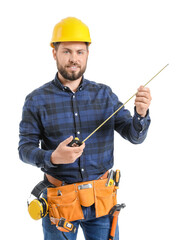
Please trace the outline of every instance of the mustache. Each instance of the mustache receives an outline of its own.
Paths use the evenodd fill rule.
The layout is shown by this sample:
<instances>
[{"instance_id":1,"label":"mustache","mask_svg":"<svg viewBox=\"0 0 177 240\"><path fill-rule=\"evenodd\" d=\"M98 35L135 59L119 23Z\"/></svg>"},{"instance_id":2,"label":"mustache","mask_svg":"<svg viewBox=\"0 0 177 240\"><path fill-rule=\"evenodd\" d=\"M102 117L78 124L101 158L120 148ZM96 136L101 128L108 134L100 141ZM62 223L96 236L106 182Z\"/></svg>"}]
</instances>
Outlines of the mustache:
<instances>
[{"instance_id":1,"label":"mustache","mask_svg":"<svg viewBox=\"0 0 177 240\"><path fill-rule=\"evenodd\" d=\"M79 64L75 63L71 63L71 64L66 65L66 67L73 67L71 66L81 67Z\"/></svg>"}]
</instances>

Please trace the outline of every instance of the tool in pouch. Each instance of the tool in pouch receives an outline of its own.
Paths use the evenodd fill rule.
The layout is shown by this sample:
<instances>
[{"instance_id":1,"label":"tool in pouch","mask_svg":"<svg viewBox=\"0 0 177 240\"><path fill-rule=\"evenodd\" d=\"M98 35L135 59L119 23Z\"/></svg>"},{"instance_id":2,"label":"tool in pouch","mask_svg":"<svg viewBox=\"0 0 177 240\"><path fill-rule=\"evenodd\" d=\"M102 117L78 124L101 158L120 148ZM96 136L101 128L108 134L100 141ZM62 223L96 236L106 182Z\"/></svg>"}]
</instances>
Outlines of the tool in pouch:
<instances>
[{"instance_id":1,"label":"tool in pouch","mask_svg":"<svg viewBox=\"0 0 177 240\"><path fill-rule=\"evenodd\" d=\"M106 187L112 186L115 185L115 187L116 191L119 187L119 184L121 175L120 170L117 169L116 171L110 170L110 171L108 175L108 179L106 183Z\"/></svg>"},{"instance_id":2,"label":"tool in pouch","mask_svg":"<svg viewBox=\"0 0 177 240\"><path fill-rule=\"evenodd\" d=\"M114 240L117 224L118 217L121 209L127 206L123 203L121 204L117 204L113 206L109 212L109 216L110 215L113 217L112 221L110 234L109 236L109 240ZM116 192L119 187L120 177L121 177L120 170L117 169L116 171L111 170L109 173L108 178L106 183L106 187L114 186Z\"/></svg>"},{"instance_id":3,"label":"tool in pouch","mask_svg":"<svg viewBox=\"0 0 177 240\"><path fill-rule=\"evenodd\" d=\"M76 147L80 146L85 142L97 131L110 119L124 107L137 93L137 92L134 94L123 104L111 115L101 124L88 136L82 141L80 141L78 137L76 137L67 145L71 147ZM159 74L170 64L165 65L158 73L157 73L144 85L143 85L144 87L148 84Z\"/></svg>"}]
</instances>

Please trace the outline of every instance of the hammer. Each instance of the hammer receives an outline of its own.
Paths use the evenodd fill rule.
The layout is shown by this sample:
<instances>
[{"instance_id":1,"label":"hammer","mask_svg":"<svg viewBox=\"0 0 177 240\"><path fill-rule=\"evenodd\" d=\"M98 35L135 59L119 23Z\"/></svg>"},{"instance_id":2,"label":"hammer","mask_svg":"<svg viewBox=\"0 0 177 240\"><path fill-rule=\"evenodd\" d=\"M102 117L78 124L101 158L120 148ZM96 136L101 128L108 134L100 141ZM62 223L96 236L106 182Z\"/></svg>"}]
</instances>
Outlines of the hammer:
<instances>
[{"instance_id":1,"label":"hammer","mask_svg":"<svg viewBox=\"0 0 177 240\"><path fill-rule=\"evenodd\" d=\"M116 228L117 224L118 216L120 212L121 209L127 206L123 203L124 204L117 204L111 208L110 213L109 211L109 215L112 215L113 217L112 225L111 227L111 231L109 236L109 240L114 240Z\"/></svg>"}]
</instances>

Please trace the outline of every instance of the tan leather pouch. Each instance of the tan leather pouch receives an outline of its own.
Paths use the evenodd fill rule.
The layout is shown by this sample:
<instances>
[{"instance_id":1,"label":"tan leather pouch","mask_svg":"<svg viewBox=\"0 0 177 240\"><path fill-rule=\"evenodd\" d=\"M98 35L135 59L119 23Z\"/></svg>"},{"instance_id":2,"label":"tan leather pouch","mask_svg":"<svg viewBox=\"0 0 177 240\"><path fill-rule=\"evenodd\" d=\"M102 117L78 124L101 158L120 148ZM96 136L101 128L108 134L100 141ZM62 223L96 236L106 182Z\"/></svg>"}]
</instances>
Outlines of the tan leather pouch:
<instances>
[{"instance_id":1,"label":"tan leather pouch","mask_svg":"<svg viewBox=\"0 0 177 240\"><path fill-rule=\"evenodd\" d=\"M80 204L85 207L88 207L94 204L95 201L94 196L93 182L92 181L90 182L86 182L83 184L81 184L77 186L79 198L80 200Z\"/></svg>"},{"instance_id":2,"label":"tan leather pouch","mask_svg":"<svg viewBox=\"0 0 177 240\"><path fill-rule=\"evenodd\" d=\"M117 204L117 200L115 188L114 186L110 186L106 187L106 186L107 179L102 180L98 181L94 181L95 200L96 217L100 217L106 215L108 215L110 210L113 206Z\"/></svg>"},{"instance_id":3,"label":"tan leather pouch","mask_svg":"<svg viewBox=\"0 0 177 240\"><path fill-rule=\"evenodd\" d=\"M49 216L55 218L59 218L63 217L64 218L68 220L66 221L73 221L84 218L82 210L79 199L78 194L76 190L76 187L73 183L72 185L68 185L60 187L54 188L48 188L47 196L49 207Z\"/></svg>"},{"instance_id":4,"label":"tan leather pouch","mask_svg":"<svg viewBox=\"0 0 177 240\"><path fill-rule=\"evenodd\" d=\"M73 221L81 219L85 219L84 218L81 205L85 207L89 207L95 203L96 217L100 217L109 214L110 209L117 204L116 193L114 185L112 186L106 186L107 178L102 180L98 180L80 183L72 184L54 188L48 188L47 194L47 198L49 207L49 216L55 218L59 218L63 217L69 221Z\"/></svg>"}]
</instances>

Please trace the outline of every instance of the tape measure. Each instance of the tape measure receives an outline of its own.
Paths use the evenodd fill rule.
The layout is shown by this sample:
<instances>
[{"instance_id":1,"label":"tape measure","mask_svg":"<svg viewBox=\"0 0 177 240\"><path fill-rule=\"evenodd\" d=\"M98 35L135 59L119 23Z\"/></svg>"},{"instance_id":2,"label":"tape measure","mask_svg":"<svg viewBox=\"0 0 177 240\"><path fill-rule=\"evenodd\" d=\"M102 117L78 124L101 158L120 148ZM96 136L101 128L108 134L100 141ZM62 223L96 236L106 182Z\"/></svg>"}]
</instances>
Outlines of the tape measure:
<instances>
[{"instance_id":1,"label":"tape measure","mask_svg":"<svg viewBox=\"0 0 177 240\"><path fill-rule=\"evenodd\" d=\"M63 232L70 232L74 233L76 232L76 228L72 223L67 221L65 218L61 217L60 219L56 218L50 217L50 220L55 224L57 229Z\"/></svg>"},{"instance_id":2,"label":"tape measure","mask_svg":"<svg viewBox=\"0 0 177 240\"><path fill-rule=\"evenodd\" d=\"M78 137L75 137L68 145L68 146L73 147L81 146L85 141L86 141L97 131L110 119L126 105L124 104L127 104L137 93L137 92L131 96L125 103L120 106L122 107L120 107L111 115L101 124L87 137L82 141L80 141ZM142 86L144 87L149 83L161 72L170 64L168 64L165 66L157 73L144 85Z\"/></svg>"},{"instance_id":3,"label":"tape measure","mask_svg":"<svg viewBox=\"0 0 177 240\"><path fill-rule=\"evenodd\" d=\"M71 147L80 146L84 143L80 141L78 137L76 137L67 145Z\"/></svg>"}]
</instances>

